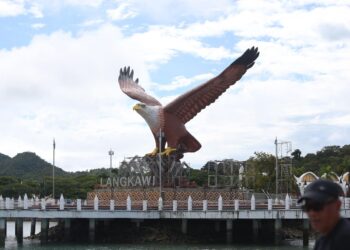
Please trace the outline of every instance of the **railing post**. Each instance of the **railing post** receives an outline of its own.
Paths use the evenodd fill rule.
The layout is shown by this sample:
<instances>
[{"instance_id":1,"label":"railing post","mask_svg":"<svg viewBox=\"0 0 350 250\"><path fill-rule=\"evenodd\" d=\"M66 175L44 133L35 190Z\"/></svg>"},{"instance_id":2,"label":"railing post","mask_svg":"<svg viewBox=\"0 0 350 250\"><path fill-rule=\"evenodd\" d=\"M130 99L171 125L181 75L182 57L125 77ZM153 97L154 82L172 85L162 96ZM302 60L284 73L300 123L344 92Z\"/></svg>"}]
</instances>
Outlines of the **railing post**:
<instances>
[{"instance_id":1,"label":"railing post","mask_svg":"<svg viewBox=\"0 0 350 250\"><path fill-rule=\"evenodd\" d=\"M28 198L26 193L25 193L23 201L23 209L27 210L28 208Z\"/></svg>"},{"instance_id":2,"label":"railing post","mask_svg":"<svg viewBox=\"0 0 350 250\"><path fill-rule=\"evenodd\" d=\"M207 211L208 209L208 200L203 200L203 211Z\"/></svg>"},{"instance_id":3,"label":"railing post","mask_svg":"<svg viewBox=\"0 0 350 250\"><path fill-rule=\"evenodd\" d=\"M343 196L340 196L341 204L341 209L344 209L345 207L345 200Z\"/></svg>"},{"instance_id":4,"label":"railing post","mask_svg":"<svg viewBox=\"0 0 350 250\"><path fill-rule=\"evenodd\" d=\"M290 199L288 194L286 194L285 201L285 210L289 210L290 208Z\"/></svg>"},{"instance_id":5,"label":"railing post","mask_svg":"<svg viewBox=\"0 0 350 250\"><path fill-rule=\"evenodd\" d=\"M114 200L110 200L110 211L114 211L115 209L115 201Z\"/></svg>"},{"instance_id":6,"label":"railing post","mask_svg":"<svg viewBox=\"0 0 350 250\"><path fill-rule=\"evenodd\" d=\"M190 195L188 198L188 211L192 211L192 199Z\"/></svg>"},{"instance_id":7,"label":"railing post","mask_svg":"<svg viewBox=\"0 0 350 250\"><path fill-rule=\"evenodd\" d=\"M218 199L218 211L222 211L223 207L223 200L221 194Z\"/></svg>"},{"instance_id":8,"label":"railing post","mask_svg":"<svg viewBox=\"0 0 350 250\"><path fill-rule=\"evenodd\" d=\"M19 196L18 199L17 204L17 208L23 208L23 204L21 196Z\"/></svg>"},{"instance_id":9,"label":"railing post","mask_svg":"<svg viewBox=\"0 0 350 250\"><path fill-rule=\"evenodd\" d=\"M280 202L277 196L276 195L275 201L275 205L279 205L280 203Z\"/></svg>"},{"instance_id":10,"label":"railing post","mask_svg":"<svg viewBox=\"0 0 350 250\"><path fill-rule=\"evenodd\" d=\"M35 197L35 199L34 204L38 206L39 204L40 206L40 201L38 197Z\"/></svg>"},{"instance_id":11,"label":"railing post","mask_svg":"<svg viewBox=\"0 0 350 250\"><path fill-rule=\"evenodd\" d=\"M349 197L345 197L345 209L349 209L350 207L350 198Z\"/></svg>"},{"instance_id":12,"label":"railing post","mask_svg":"<svg viewBox=\"0 0 350 250\"><path fill-rule=\"evenodd\" d=\"M64 204L65 206L64 202L65 204L64 198L62 193L60 197L59 208L60 210L64 210Z\"/></svg>"},{"instance_id":13,"label":"railing post","mask_svg":"<svg viewBox=\"0 0 350 250\"><path fill-rule=\"evenodd\" d=\"M5 209L10 209L10 200L7 196L5 199Z\"/></svg>"},{"instance_id":14,"label":"railing post","mask_svg":"<svg viewBox=\"0 0 350 250\"><path fill-rule=\"evenodd\" d=\"M143 200L143 211L147 211L147 207L148 203L147 205L147 200Z\"/></svg>"},{"instance_id":15,"label":"railing post","mask_svg":"<svg viewBox=\"0 0 350 250\"><path fill-rule=\"evenodd\" d=\"M81 199L77 199L77 211L81 211L82 207L81 209Z\"/></svg>"},{"instance_id":16,"label":"railing post","mask_svg":"<svg viewBox=\"0 0 350 250\"><path fill-rule=\"evenodd\" d=\"M173 200L173 212L176 212L177 210L177 200Z\"/></svg>"},{"instance_id":17,"label":"railing post","mask_svg":"<svg viewBox=\"0 0 350 250\"><path fill-rule=\"evenodd\" d=\"M95 195L94 200L94 209L96 212L99 208L99 200L97 196L98 195Z\"/></svg>"},{"instance_id":18,"label":"railing post","mask_svg":"<svg viewBox=\"0 0 350 250\"><path fill-rule=\"evenodd\" d=\"M128 194L127 201L127 211L131 211L131 199L129 195Z\"/></svg>"},{"instance_id":19,"label":"railing post","mask_svg":"<svg viewBox=\"0 0 350 250\"><path fill-rule=\"evenodd\" d=\"M239 211L239 201L237 198L234 202L235 211Z\"/></svg>"},{"instance_id":20,"label":"railing post","mask_svg":"<svg viewBox=\"0 0 350 250\"><path fill-rule=\"evenodd\" d=\"M13 197L12 196L11 203L10 202L11 206L10 208L13 209L15 208L15 202Z\"/></svg>"},{"instance_id":21,"label":"railing post","mask_svg":"<svg viewBox=\"0 0 350 250\"><path fill-rule=\"evenodd\" d=\"M2 195L0 195L0 209L3 209L4 207L4 201Z\"/></svg>"},{"instance_id":22,"label":"railing post","mask_svg":"<svg viewBox=\"0 0 350 250\"><path fill-rule=\"evenodd\" d=\"M273 201L270 197L268 200L268 210L272 210L272 203Z\"/></svg>"},{"instance_id":23,"label":"railing post","mask_svg":"<svg viewBox=\"0 0 350 250\"><path fill-rule=\"evenodd\" d=\"M255 198L254 193L251 198L251 210L255 210L256 205L255 207L256 204L255 203Z\"/></svg>"},{"instance_id":24,"label":"railing post","mask_svg":"<svg viewBox=\"0 0 350 250\"><path fill-rule=\"evenodd\" d=\"M41 210L45 210L46 208L46 203L44 198L42 198L41 201Z\"/></svg>"},{"instance_id":25,"label":"railing post","mask_svg":"<svg viewBox=\"0 0 350 250\"><path fill-rule=\"evenodd\" d=\"M163 209L163 201L162 197L159 197L158 204L158 211L162 211Z\"/></svg>"}]
</instances>

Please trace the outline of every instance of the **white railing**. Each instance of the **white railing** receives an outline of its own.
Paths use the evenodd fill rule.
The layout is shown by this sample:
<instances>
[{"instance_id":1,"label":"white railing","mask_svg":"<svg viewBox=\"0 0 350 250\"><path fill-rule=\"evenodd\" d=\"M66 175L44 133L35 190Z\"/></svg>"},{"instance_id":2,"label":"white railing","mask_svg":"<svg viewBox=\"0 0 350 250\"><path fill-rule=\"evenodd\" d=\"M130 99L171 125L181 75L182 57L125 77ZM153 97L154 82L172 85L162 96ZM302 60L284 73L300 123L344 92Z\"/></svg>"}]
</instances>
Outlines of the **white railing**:
<instances>
[{"instance_id":1,"label":"white railing","mask_svg":"<svg viewBox=\"0 0 350 250\"><path fill-rule=\"evenodd\" d=\"M79 199L75 200L65 199L62 194L59 200L33 198L29 199L25 194L22 200L20 196L17 200L8 197L4 198L0 195L0 210L53 210L75 210L80 211L85 210L104 211L108 210L113 211L171 211L228 211L251 210L280 210L301 209L297 204L297 199L291 199L290 195L286 195L285 199L276 201L271 199L263 200L256 200L253 194L250 200L224 200L220 195L217 201L207 200L198 201L189 196L187 200L179 200L165 201L161 198L157 201L150 201L144 200L133 201L129 195L124 202L113 200L101 202L96 195L93 200L83 200ZM350 209L350 197L341 197L343 209Z\"/></svg>"}]
</instances>

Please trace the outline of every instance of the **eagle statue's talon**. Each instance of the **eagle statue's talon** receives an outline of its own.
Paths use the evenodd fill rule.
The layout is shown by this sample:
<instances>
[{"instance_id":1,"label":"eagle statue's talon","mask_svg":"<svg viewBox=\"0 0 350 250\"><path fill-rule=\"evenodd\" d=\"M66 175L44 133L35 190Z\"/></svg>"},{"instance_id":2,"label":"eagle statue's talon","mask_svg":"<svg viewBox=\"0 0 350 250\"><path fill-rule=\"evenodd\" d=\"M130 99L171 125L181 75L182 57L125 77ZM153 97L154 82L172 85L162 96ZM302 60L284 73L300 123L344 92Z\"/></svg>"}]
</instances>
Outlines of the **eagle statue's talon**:
<instances>
[{"instance_id":1,"label":"eagle statue's talon","mask_svg":"<svg viewBox=\"0 0 350 250\"><path fill-rule=\"evenodd\" d=\"M168 156L172 153L176 151L176 148L167 147L161 154L163 156L164 155Z\"/></svg>"},{"instance_id":2,"label":"eagle statue's talon","mask_svg":"<svg viewBox=\"0 0 350 250\"><path fill-rule=\"evenodd\" d=\"M152 152L146 154L146 156L152 156L152 157L156 156L159 151L160 150L156 147Z\"/></svg>"}]
</instances>

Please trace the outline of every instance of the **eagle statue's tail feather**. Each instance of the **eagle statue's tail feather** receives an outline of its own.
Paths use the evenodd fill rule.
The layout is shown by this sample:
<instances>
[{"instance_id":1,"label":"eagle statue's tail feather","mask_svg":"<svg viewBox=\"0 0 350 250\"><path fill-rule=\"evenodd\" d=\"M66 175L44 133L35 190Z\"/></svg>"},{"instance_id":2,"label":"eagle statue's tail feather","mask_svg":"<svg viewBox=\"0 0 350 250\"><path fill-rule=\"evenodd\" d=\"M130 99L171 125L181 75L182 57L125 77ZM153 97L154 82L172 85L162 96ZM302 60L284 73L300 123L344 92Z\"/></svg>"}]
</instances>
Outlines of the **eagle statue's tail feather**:
<instances>
[{"instance_id":1,"label":"eagle statue's tail feather","mask_svg":"<svg viewBox=\"0 0 350 250\"><path fill-rule=\"evenodd\" d=\"M186 152L194 152L198 151L201 147L201 145L188 131L187 134L183 137L181 138L180 149L181 151L185 153Z\"/></svg>"}]
</instances>

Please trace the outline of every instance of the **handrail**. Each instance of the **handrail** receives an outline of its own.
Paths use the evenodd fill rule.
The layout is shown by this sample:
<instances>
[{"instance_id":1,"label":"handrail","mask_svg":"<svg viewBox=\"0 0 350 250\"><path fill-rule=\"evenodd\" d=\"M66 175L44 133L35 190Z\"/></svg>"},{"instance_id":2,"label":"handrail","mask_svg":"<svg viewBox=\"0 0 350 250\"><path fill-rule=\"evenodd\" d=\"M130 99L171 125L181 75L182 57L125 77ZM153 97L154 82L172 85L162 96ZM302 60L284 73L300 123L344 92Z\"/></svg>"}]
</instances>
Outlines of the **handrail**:
<instances>
[{"instance_id":1,"label":"handrail","mask_svg":"<svg viewBox=\"0 0 350 250\"><path fill-rule=\"evenodd\" d=\"M255 210L300 210L301 208L296 199L290 199L288 195L285 200L275 200L269 199L265 200L256 200L253 196L251 200L224 200L220 197L217 201L207 200L193 200L189 196L189 200L177 200L176 202L167 200L152 201L142 200L133 201L129 196L127 200L121 202L114 200L100 202L96 196L94 200L83 200L79 199L75 200L69 199L63 199L62 195L60 200L30 199L22 199L20 198L16 200L6 197L5 199L0 196L0 210L75 210L79 211L86 210L133 211L152 211L156 210L163 211L224 211ZM342 197L342 209L350 209L350 197Z\"/></svg>"}]
</instances>

